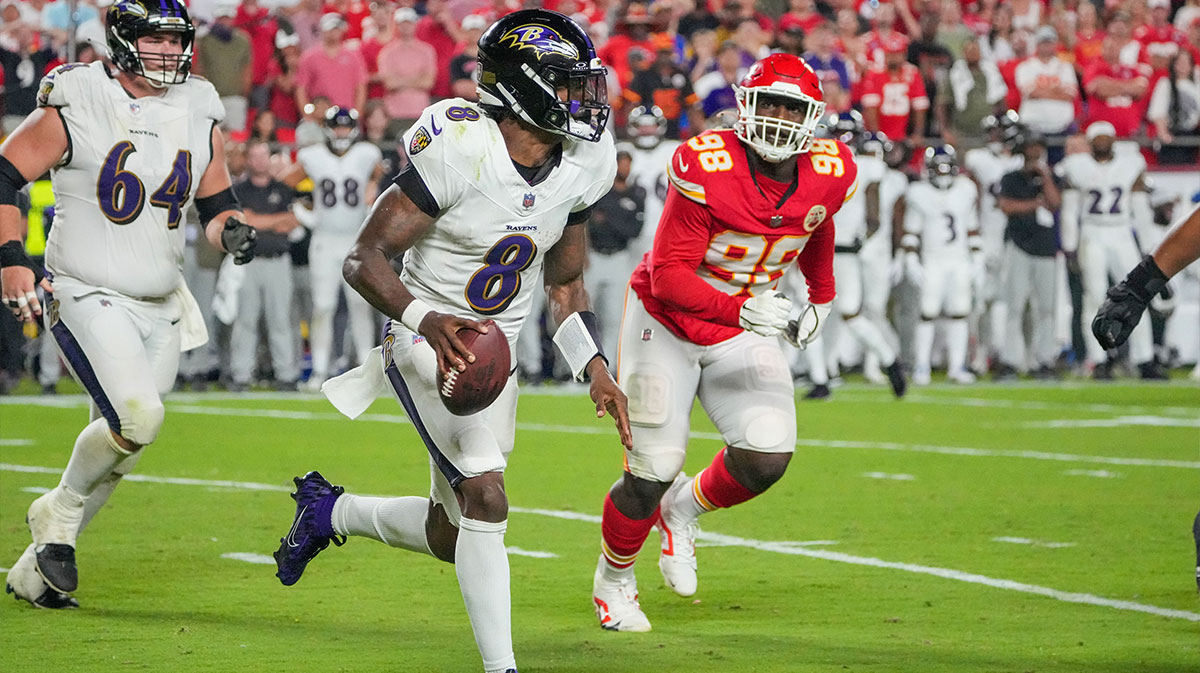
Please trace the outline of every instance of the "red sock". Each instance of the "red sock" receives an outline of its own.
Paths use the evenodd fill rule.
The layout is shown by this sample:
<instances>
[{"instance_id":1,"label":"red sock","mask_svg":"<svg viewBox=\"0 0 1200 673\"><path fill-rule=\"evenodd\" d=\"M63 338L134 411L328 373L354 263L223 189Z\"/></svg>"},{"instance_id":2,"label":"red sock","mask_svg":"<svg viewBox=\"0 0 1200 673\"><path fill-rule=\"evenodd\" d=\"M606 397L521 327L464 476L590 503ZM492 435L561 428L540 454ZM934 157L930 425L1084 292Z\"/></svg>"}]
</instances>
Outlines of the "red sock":
<instances>
[{"instance_id":1,"label":"red sock","mask_svg":"<svg viewBox=\"0 0 1200 673\"><path fill-rule=\"evenodd\" d=\"M757 495L736 480L730 473L725 464L725 449L722 449L715 457L712 463L697 476L693 492L700 505L711 511L712 509L731 507L751 499Z\"/></svg>"},{"instance_id":2,"label":"red sock","mask_svg":"<svg viewBox=\"0 0 1200 673\"><path fill-rule=\"evenodd\" d=\"M658 509L649 517L642 520L631 519L620 512L612 501L610 496L606 495L603 508L602 527L602 549L608 563L615 568L627 568L632 566L651 529L659 517Z\"/></svg>"}]
</instances>

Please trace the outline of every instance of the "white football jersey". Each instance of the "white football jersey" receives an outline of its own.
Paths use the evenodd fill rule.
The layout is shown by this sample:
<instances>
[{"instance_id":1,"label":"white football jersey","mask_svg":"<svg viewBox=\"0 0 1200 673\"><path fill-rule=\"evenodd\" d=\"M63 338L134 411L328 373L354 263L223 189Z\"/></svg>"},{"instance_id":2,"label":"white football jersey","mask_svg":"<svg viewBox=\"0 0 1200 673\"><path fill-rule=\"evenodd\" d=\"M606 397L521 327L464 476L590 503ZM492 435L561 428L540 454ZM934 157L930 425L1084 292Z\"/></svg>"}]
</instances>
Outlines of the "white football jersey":
<instances>
[{"instance_id":1,"label":"white football jersey","mask_svg":"<svg viewBox=\"0 0 1200 673\"><path fill-rule=\"evenodd\" d=\"M646 193L643 228L639 236L630 244L638 260L652 248L654 234L657 228L664 206L669 187L667 172L669 164L681 142L676 140L664 140L651 150L640 149L633 146L627 147L632 157L630 172L630 181L642 187Z\"/></svg>"},{"instance_id":2,"label":"white football jersey","mask_svg":"<svg viewBox=\"0 0 1200 673\"><path fill-rule=\"evenodd\" d=\"M869 185L881 182L888 168L882 159L874 156L859 156L852 151L858 170L858 187L838 212L834 214L835 236L835 246L851 246L865 239L867 232L866 211L866 192Z\"/></svg>"},{"instance_id":3,"label":"white football jersey","mask_svg":"<svg viewBox=\"0 0 1200 673\"><path fill-rule=\"evenodd\" d=\"M904 196L909 184L908 176L904 172L888 167L880 182L880 230L876 233L876 237L881 237L889 242L892 238L894 208L897 201Z\"/></svg>"},{"instance_id":4,"label":"white football jersey","mask_svg":"<svg viewBox=\"0 0 1200 673\"><path fill-rule=\"evenodd\" d=\"M68 133L68 151L50 173L56 200L54 225L47 244L46 266L52 273L136 297L165 297L182 283L184 239L184 214L213 155L211 137L213 126L224 118L224 110L215 89L207 80L194 76L181 84L168 87L162 95L132 99L103 63L60 65L43 78L38 97L39 106L58 108Z\"/></svg>"},{"instance_id":5,"label":"white football jersey","mask_svg":"<svg viewBox=\"0 0 1200 673\"><path fill-rule=\"evenodd\" d=\"M1019 156L995 153L987 147L970 149L964 155L963 164L967 171L975 178L980 190L980 227L984 242L993 250L997 251L1003 247L1003 238L1008 219L999 208L997 201L1000 182L1005 174L1020 169L1024 160Z\"/></svg>"},{"instance_id":6,"label":"white football jersey","mask_svg":"<svg viewBox=\"0 0 1200 673\"><path fill-rule=\"evenodd\" d=\"M921 241L920 248L921 259L925 264L950 262L969 259L970 247L968 240L969 234L977 230L977 209L978 191L976 186L967 176L957 175L949 189L938 189L926 180L915 182L910 185L906 194L905 233L918 235Z\"/></svg>"},{"instance_id":7,"label":"white football jersey","mask_svg":"<svg viewBox=\"0 0 1200 673\"><path fill-rule=\"evenodd\" d=\"M1098 161L1089 153L1080 153L1069 155L1060 162L1058 169L1070 188L1081 191L1080 224L1106 226L1128 226L1132 223L1131 194L1138 179L1146 170L1146 163L1140 152L1121 152L1105 163Z\"/></svg>"},{"instance_id":8,"label":"white football jersey","mask_svg":"<svg viewBox=\"0 0 1200 673\"><path fill-rule=\"evenodd\" d=\"M512 346L531 307L535 288L541 285L544 254L561 239L570 214L590 207L610 190L616 173L615 149L611 135L606 132L597 143L563 139L561 160L543 181L531 187L515 168L497 124L476 103L453 98L430 105L405 135L405 146L412 163L441 212L432 230L405 253L401 280L414 296L445 312L476 319L495 319Z\"/></svg>"},{"instance_id":9,"label":"white football jersey","mask_svg":"<svg viewBox=\"0 0 1200 673\"><path fill-rule=\"evenodd\" d=\"M382 160L382 154L378 147L368 142L356 142L342 156L332 152L324 142L303 148L297 154L297 159L313 183L313 196L315 231L353 235L357 233L364 223L371 204L366 202L368 185L375 170Z\"/></svg>"}]
</instances>

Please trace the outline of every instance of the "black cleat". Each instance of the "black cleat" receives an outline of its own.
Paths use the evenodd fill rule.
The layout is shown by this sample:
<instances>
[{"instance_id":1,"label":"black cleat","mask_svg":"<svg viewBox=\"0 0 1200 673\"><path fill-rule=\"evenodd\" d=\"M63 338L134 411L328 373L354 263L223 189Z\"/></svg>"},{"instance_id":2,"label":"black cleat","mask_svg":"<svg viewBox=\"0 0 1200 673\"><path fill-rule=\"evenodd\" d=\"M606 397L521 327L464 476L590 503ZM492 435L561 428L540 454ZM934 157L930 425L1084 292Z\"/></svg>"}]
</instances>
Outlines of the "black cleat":
<instances>
[{"instance_id":1,"label":"black cleat","mask_svg":"<svg viewBox=\"0 0 1200 673\"><path fill-rule=\"evenodd\" d=\"M1043 365L1031 373L1031 377L1036 380L1055 380L1059 378L1058 371L1053 367L1049 365Z\"/></svg>"},{"instance_id":2,"label":"black cleat","mask_svg":"<svg viewBox=\"0 0 1200 673\"><path fill-rule=\"evenodd\" d=\"M28 602L35 607L43 609L59 610L64 609L75 609L79 608L79 604L77 600L68 594L59 592L47 586L44 592L37 598ZM14 588L9 584L6 583L5 593L12 594L15 599L20 600L26 600L15 592Z\"/></svg>"},{"instance_id":3,"label":"black cleat","mask_svg":"<svg viewBox=\"0 0 1200 673\"><path fill-rule=\"evenodd\" d=\"M1142 380L1169 380L1169 375L1166 369L1161 365L1155 361L1151 360L1138 365L1139 374Z\"/></svg>"},{"instance_id":4,"label":"black cleat","mask_svg":"<svg viewBox=\"0 0 1200 673\"><path fill-rule=\"evenodd\" d=\"M1107 362L1097 363L1093 369L1092 374L1093 380L1104 381L1113 380L1114 376L1112 370L1112 366L1111 362L1105 361Z\"/></svg>"},{"instance_id":5,"label":"black cleat","mask_svg":"<svg viewBox=\"0 0 1200 673\"><path fill-rule=\"evenodd\" d=\"M992 375L993 381L1012 381L1017 379L1018 372L1016 368L1009 364L1002 362L995 367Z\"/></svg>"},{"instance_id":6,"label":"black cleat","mask_svg":"<svg viewBox=\"0 0 1200 673\"><path fill-rule=\"evenodd\" d=\"M815 400L821 400L831 398L831 391L828 385L824 384L817 384L805 395L804 399Z\"/></svg>"},{"instance_id":7,"label":"black cleat","mask_svg":"<svg viewBox=\"0 0 1200 673\"><path fill-rule=\"evenodd\" d=\"M36 552L36 565L38 573L51 589L61 593L68 594L76 590L78 586L78 573L75 558L75 550L72 546L64 544L48 543L40 547Z\"/></svg>"},{"instance_id":8,"label":"black cleat","mask_svg":"<svg viewBox=\"0 0 1200 673\"><path fill-rule=\"evenodd\" d=\"M907 381L904 375L902 366L898 359L886 369L888 379L895 397L899 398L903 398L907 389Z\"/></svg>"}]
</instances>

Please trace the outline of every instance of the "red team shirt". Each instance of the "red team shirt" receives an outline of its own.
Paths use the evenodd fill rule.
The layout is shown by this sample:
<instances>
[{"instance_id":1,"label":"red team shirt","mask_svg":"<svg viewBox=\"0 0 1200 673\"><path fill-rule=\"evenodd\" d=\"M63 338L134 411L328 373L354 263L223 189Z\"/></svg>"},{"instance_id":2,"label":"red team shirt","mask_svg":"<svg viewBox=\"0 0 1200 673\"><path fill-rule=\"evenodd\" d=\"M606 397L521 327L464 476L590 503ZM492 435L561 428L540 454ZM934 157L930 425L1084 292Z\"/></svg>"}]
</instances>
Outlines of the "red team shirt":
<instances>
[{"instance_id":1,"label":"red team shirt","mask_svg":"<svg viewBox=\"0 0 1200 673\"><path fill-rule=\"evenodd\" d=\"M857 167L846 144L833 140L815 140L809 153L798 156L796 183L781 183L751 171L747 149L730 129L705 132L677 148L668 168L670 188L651 250L634 271L631 284L647 311L679 338L701 345L714 345L740 334L739 317L741 306L748 297L776 287L786 268L797 264L809 285L809 300L817 305L832 301L835 294L833 271L834 227L832 217L856 189Z\"/></svg>"},{"instance_id":2,"label":"red team shirt","mask_svg":"<svg viewBox=\"0 0 1200 673\"><path fill-rule=\"evenodd\" d=\"M884 70L872 70L867 72L862 82L862 93L861 100L864 107L877 107L879 111L879 130L890 138L899 139L907 137L910 114L912 110L924 110L930 108L930 103L919 68L909 63L905 63L901 71L894 76L891 72Z\"/></svg>"},{"instance_id":3,"label":"red team shirt","mask_svg":"<svg viewBox=\"0 0 1200 673\"><path fill-rule=\"evenodd\" d=\"M1087 123L1102 120L1112 123L1119 137L1130 137L1140 128L1144 108L1143 101L1148 101L1150 88L1139 102L1128 96L1115 96L1107 98L1092 96L1089 102ZM1103 60L1099 60L1090 67L1083 78L1084 85L1097 78L1104 77L1121 80L1133 80L1140 77L1149 79L1149 68L1141 64L1137 66L1121 65L1113 65Z\"/></svg>"}]
</instances>

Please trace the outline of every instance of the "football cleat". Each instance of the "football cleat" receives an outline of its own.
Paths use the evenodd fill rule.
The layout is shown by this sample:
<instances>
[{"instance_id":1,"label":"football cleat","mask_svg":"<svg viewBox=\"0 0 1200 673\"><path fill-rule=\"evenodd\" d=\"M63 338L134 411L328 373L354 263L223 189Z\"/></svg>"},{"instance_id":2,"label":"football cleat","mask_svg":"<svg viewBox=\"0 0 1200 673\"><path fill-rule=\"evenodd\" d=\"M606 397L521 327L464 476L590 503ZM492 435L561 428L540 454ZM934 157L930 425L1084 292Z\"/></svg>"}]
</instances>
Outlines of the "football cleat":
<instances>
[{"instance_id":1,"label":"football cleat","mask_svg":"<svg viewBox=\"0 0 1200 673\"><path fill-rule=\"evenodd\" d=\"M931 384L931 372L928 370L915 370L912 376L912 384L920 386L925 386Z\"/></svg>"},{"instance_id":2,"label":"football cleat","mask_svg":"<svg viewBox=\"0 0 1200 673\"><path fill-rule=\"evenodd\" d=\"M298 490L290 495L296 502L296 512L292 526L287 535L280 539L280 547L273 553L277 566L276 575L284 586L291 586L300 579L308 563L332 542L339 547L346 542L345 536L339 536L332 530L331 515L334 502L345 492L342 486L333 486L316 471L311 471L304 476L293 478Z\"/></svg>"},{"instance_id":3,"label":"football cleat","mask_svg":"<svg viewBox=\"0 0 1200 673\"><path fill-rule=\"evenodd\" d=\"M898 359L886 369L887 379L896 398L903 398L906 392L907 384L900 361Z\"/></svg>"},{"instance_id":4,"label":"football cleat","mask_svg":"<svg viewBox=\"0 0 1200 673\"><path fill-rule=\"evenodd\" d=\"M604 579L603 565L608 563L602 554L594 576L593 595L593 606L602 628L612 631L641 632L651 631L651 625L639 605L635 578L631 575L629 579L622 581L615 581Z\"/></svg>"},{"instance_id":5,"label":"football cleat","mask_svg":"<svg viewBox=\"0 0 1200 673\"><path fill-rule=\"evenodd\" d=\"M1092 376L1093 380L1113 380L1114 377L1111 363L1107 361L1103 362L1097 363L1092 370Z\"/></svg>"},{"instance_id":6,"label":"football cleat","mask_svg":"<svg viewBox=\"0 0 1200 673\"><path fill-rule=\"evenodd\" d=\"M63 487L59 486L36 499L29 507L26 519L29 526L34 545L37 572L51 588L60 593L68 594L76 590L78 585L78 572L75 559L75 545L77 533L83 516L83 503L76 506L65 504L57 497Z\"/></svg>"},{"instance_id":7,"label":"football cleat","mask_svg":"<svg viewBox=\"0 0 1200 673\"><path fill-rule=\"evenodd\" d=\"M976 382L976 378L974 374L967 370L963 369L961 370L951 371L947 373L947 380L953 383L960 384L972 384Z\"/></svg>"},{"instance_id":8,"label":"football cleat","mask_svg":"<svg viewBox=\"0 0 1200 673\"><path fill-rule=\"evenodd\" d=\"M831 396L831 392L829 386L825 384L817 384L805 395L804 399L815 400L820 400L827 399Z\"/></svg>"},{"instance_id":9,"label":"football cleat","mask_svg":"<svg viewBox=\"0 0 1200 673\"><path fill-rule=\"evenodd\" d=\"M78 601L69 595L55 590L47 585L37 570L35 548L31 543L7 574L5 592L13 595L15 599L23 600L38 608L47 609L73 609L79 607Z\"/></svg>"},{"instance_id":10,"label":"football cleat","mask_svg":"<svg viewBox=\"0 0 1200 673\"><path fill-rule=\"evenodd\" d=\"M1154 361L1148 361L1138 365L1139 374L1141 379L1146 380L1169 380L1169 372L1161 365Z\"/></svg>"},{"instance_id":11,"label":"football cleat","mask_svg":"<svg viewBox=\"0 0 1200 673\"><path fill-rule=\"evenodd\" d=\"M684 474L680 473L660 501L660 518L657 524L660 532L661 550L658 564L665 582L678 595L686 597L694 595L697 589L697 564L695 552L695 539L699 530L696 519L677 516L669 506L683 488L688 488L693 481Z\"/></svg>"}]
</instances>

